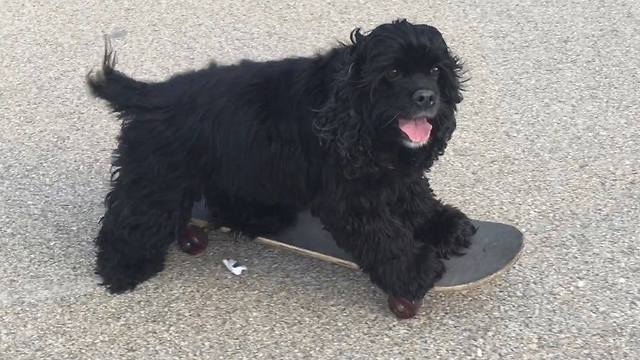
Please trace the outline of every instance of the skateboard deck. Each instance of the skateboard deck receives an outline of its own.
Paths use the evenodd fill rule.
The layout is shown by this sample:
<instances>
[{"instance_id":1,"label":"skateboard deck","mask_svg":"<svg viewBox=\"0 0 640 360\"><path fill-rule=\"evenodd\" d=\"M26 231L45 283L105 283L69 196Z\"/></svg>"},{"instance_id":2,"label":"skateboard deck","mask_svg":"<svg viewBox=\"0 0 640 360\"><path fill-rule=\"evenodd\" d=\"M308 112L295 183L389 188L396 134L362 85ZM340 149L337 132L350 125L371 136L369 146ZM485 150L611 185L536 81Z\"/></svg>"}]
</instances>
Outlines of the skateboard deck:
<instances>
[{"instance_id":1,"label":"skateboard deck","mask_svg":"<svg viewBox=\"0 0 640 360\"><path fill-rule=\"evenodd\" d=\"M434 291L463 290L477 286L498 276L510 268L517 260L523 248L523 234L516 228L510 225L492 222L473 220L474 225L479 229L471 241L471 246L465 250L464 256L452 256L448 259L443 259L445 266L445 274L436 284ZM298 213L295 225L269 238L261 237L256 238L257 241L266 245L291 251L353 269L359 269L351 256L337 246L330 233L324 229L319 219L311 215L308 210ZM203 203L199 202L194 205L192 212L192 224L206 230L208 224L209 214ZM230 231L223 228L222 231Z\"/></svg>"}]
</instances>

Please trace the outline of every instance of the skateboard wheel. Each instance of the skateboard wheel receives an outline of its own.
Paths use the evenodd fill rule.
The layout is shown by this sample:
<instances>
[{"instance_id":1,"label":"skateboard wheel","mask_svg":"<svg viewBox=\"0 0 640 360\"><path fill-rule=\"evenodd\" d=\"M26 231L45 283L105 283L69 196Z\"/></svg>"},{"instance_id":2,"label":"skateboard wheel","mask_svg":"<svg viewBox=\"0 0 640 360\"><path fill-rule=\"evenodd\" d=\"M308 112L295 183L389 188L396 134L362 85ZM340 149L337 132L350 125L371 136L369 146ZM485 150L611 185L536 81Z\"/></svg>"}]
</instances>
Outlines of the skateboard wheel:
<instances>
[{"instance_id":1,"label":"skateboard wheel","mask_svg":"<svg viewBox=\"0 0 640 360\"><path fill-rule=\"evenodd\" d=\"M208 244L208 238L205 232L201 228L194 226L190 225L178 239L178 243L182 251L191 255L196 256L202 254L205 250Z\"/></svg>"},{"instance_id":2,"label":"skateboard wheel","mask_svg":"<svg viewBox=\"0 0 640 360\"><path fill-rule=\"evenodd\" d=\"M408 319L414 317L417 313L422 304L422 300L413 301L400 297L389 296L388 300L388 304L391 311L394 315L400 319Z\"/></svg>"}]
</instances>

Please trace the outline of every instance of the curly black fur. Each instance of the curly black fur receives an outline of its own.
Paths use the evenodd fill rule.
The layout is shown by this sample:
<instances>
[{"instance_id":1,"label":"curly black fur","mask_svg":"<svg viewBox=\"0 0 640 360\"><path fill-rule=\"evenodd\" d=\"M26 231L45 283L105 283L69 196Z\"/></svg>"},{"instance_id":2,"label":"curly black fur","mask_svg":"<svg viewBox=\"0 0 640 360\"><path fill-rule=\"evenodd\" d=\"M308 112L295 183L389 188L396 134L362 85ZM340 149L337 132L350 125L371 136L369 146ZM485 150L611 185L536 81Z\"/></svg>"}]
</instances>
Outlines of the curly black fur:
<instances>
[{"instance_id":1,"label":"curly black fur","mask_svg":"<svg viewBox=\"0 0 640 360\"><path fill-rule=\"evenodd\" d=\"M293 58L264 62L243 61L226 67L213 64L202 70L186 72L157 83L137 81L114 69L115 58L108 43L101 72L87 76L92 94L108 101L123 123L113 161L112 188L106 199L106 210L97 239L97 271L110 291L116 293L128 290L162 270L168 247L186 227L193 202L203 196L217 221L253 236L270 234L292 224L298 211L309 207L342 247L350 252L374 283L391 295L420 300L445 271L441 259L466 247L474 230L465 214L436 200L424 174L443 152L455 128L456 104L462 100L460 85L461 66L435 28L402 20L380 26L365 35L357 28L351 35L351 42L311 58ZM428 143L413 144L400 128L399 120L426 113L433 128ZM432 90L435 95L428 108L416 103L413 93L422 88Z\"/></svg>"}]
</instances>

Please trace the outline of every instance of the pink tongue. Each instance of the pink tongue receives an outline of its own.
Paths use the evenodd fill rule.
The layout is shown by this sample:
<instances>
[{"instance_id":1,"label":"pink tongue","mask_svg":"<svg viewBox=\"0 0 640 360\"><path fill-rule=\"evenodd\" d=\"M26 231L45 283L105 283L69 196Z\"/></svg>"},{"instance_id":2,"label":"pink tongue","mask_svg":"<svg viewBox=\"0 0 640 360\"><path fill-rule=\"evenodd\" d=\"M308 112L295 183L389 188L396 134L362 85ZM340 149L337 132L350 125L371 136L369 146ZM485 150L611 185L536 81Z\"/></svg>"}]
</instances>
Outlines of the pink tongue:
<instances>
[{"instance_id":1,"label":"pink tongue","mask_svg":"<svg viewBox=\"0 0 640 360\"><path fill-rule=\"evenodd\" d=\"M400 129L410 138L412 142L426 142L429 138L432 127L432 125L428 122L427 118L418 118L414 119L399 119L399 125Z\"/></svg>"}]
</instances>

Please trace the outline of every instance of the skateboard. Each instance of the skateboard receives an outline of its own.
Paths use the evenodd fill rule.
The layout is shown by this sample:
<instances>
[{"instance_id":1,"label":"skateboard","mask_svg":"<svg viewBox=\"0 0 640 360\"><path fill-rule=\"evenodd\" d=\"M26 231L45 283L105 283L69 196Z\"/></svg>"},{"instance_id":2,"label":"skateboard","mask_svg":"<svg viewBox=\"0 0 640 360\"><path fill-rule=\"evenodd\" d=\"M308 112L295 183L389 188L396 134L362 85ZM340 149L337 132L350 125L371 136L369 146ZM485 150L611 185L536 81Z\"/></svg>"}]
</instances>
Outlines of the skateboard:
<instances>
[{"instance_id":1,"label":"skateboard","mask_svg":"<svg viewBox=\"0 0 640 360\"><path fill-rule=\"evenodd\" d=\"M471 245L462 256L453 256L448 259L443 259L445 270L443 277L435 284L434 291L450 291L470 289L492 280L508 270L517 260L524 246L523 234L516 228L510 225L494 222L471 220L478 230L471 240ZM319 219L311 215L309 211L298 212L295 225L269 238L259 237L255 239L259 243L297 253L352 269L357 270L358 266L350 255L337 246L330 234L323 227ZM183 251L196 256L203 252L208 242L207 235L209 214L203 202L198 202L193 206L191 223L184 235L177 240ZM413 316L420 305L401 298L389 298L389 306L396 316L404 318ZM231 229L219 228L224 232Z\"/></svg>"}]
</instances>

